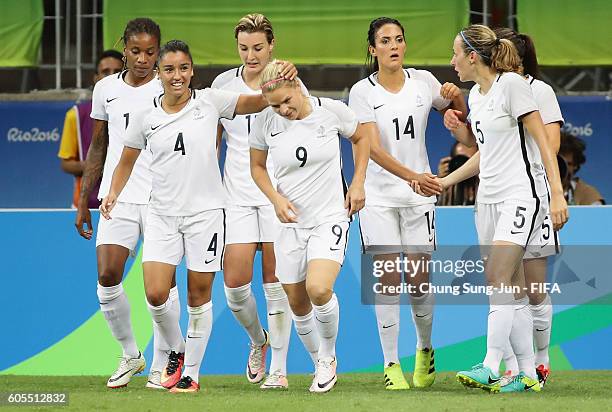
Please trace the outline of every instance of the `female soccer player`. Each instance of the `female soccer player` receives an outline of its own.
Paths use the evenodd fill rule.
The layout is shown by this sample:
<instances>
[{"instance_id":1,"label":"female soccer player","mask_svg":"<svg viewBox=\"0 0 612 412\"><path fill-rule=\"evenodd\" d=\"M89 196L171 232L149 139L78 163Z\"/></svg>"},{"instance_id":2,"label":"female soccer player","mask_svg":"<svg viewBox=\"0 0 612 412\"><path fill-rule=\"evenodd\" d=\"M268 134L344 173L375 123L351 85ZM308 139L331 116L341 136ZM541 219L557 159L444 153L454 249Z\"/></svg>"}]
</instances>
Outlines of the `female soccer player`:
<instances>
[{"instance_id":1,"label":"female soccer player","mask_svg":"<svg viewBox=\"0 0 612 412\"><path fill-rule=\"evenodd\" d=\"M479 162L480 184L477 197L476 222L480 244L490 246L484 252L488 259L486 269L488 283L496 289L490 297L490 310L488 320L487 354L482 364L475 365L472 370L458 372L457 379L464 385L494 391L510 392L540 389L534 362L532 331L533 323L527 305L518 305L512 292L502 286L525 284L522 261L527 245L539 243L540 228L548 211L546 178L551 189L550 212L554 230L559 230L568 219L567 205L563 195L558 168L535 100L528 82L515 72L520 70L521 60L511 40L498 38L489 27L473 24L460 32L454 40L452 63L461 81L476 81L469 98L471 132L468 126L449 112L445 118L445 123L455 136L467 139L475 135L481 156L473 156L462 168L443 179L444 186L456 183L469 176L470 162ZM520 375L501 387L498 370L508 339L519 361ZM538 150L544 166L535 162ZM522 300L524 293L516 297Z\"/></svg>"},{"instance_id":2,"label":"female soccer player","mask_svg":"<svg viewBox=\"0 0 612 412\"><path fill-rule=\"evenodd\" d=\"M162 89L155 72L155 65L159 50L161 36L159 26L149 18L139 18L129 21L123 34L125 70L118 75L109 76L99 81L94 87L91 117L95 119L92 142L87 156L75 226L80 234L87 240L91 239L93 233L87 200L97 181L102 176L98 198L102 199L108 194L112 173L118 163L128 125ZM121 284L126 262L130 252L134 252L140 236L144 231L145 218L151 189L150 154L144 154L134 166L134 173L118 201L112 222L100 218L96 240L96 251L98 262L98 280L97 293L101 309L113 335L122 346L123 353L117 369L108 380L107 386L111 388L126 386L134 374L145 369L145 361L136 344L130 321L130 304ZM167 360L167 345L159 338L157 328L154 323L154 355L147 387L162 388L160 384L161 371ZM178 292L172 279L173 287L171 291L171 310L179 314Z\"/></svg>"},{"instance_id":3,"label":"female soccer player","mask_svg":"<svg viewBox=\"0 0 612 412\"><path fill-rule=\"evenodd\" d=\"M193 61L188 47L183 41L173 40L162 47L159 57L160 78L164 93L151 101L149 111L128 132L121 158L114 173L111 187L101 206L101 212L106 219L111 219L111 214L141 152L146 146L152 153L151 171L153 176L151 196L147 218L143 260L145 288L150 311L171 351L168 367L162 373L161 384L175 392L195 392L199 390L199 371L212 326L212 313L211 290L214 273L222 268L225 234L225 197L216 156L216 129L220 117L231 118L236 114L255 113L267 106L261 95L250 96L212 89L192 90L190 84L193 74ZM185 255L188 272L188 301L189 323L186 343L182 338L177 313L170 310L168 297L173 273ZM184 363L185 369L181 378L181 370ZM208 181L202 185L203 177Z\"/></svg>"},{"instance_id":4,"label":"female soccer player","mask_svg":"<svg viewBox=\"0 0 612 412\"><path fill-rule=\"evenodd\" d=\"M529 307L533 320L533 334L535 345L535 362L537 375L541 386L545 384L549 374L550 367L548 350L549 346L553 311L550 297L548 293L540 293L531 289L531 285L543 284L546 280L547 266L547 257L558 253L559 244L557 232L552 230L550 216L546 215L545 219L540 228L539 245L526 250L523 262ZM494 30L498 38L510 39L516 48L522 63L522 73L530 85L545 127L549 145L556 156L560 146L560 129L564 121L554 91L551 86L538 79L539 73L537 58L534 43L528 35L519 34L508 28L499 28ZM508 345L504 355L507 375L512 375L519 371L519 365L510 345ZM533 162L542 165L540 153L536 150ZM548 186L546 200L550 201ZM527 303L522 301L523 306Z\"/></svg>"},{"instance_id":5,"label":"female soccer player","mask_svg":"<svg viewBox=\"0 0 612 412\"><path fill-rule=\"evenodd\" d=\"M257 384L264 379L266 368L266 352L270 346L272 354L269 375L260 388L286 388L286 359L291 329L291 316L287 297L275 274L275 259L273 242L278 232L279 226L272 205L255 184L250 174L248 137L257 113L230 119L221 119L219 132L226 132L227 148L224 170L224 186L228 195L226 247L224 258L224 278L227 301L234 316L250 337L250 351L246 368L247 381ZM260 80L261 72L271 59L274 46L274 33L270 22L263 14L250 14L241 18L234 30L239 55L244 65L219 74L210 87L247 94L260 94ZM258 316L256 301L251 290L254 256L261 246L263 285L267 307L269 334L263 329Z\"/></svg>"},{"instance_id":6,"label":"female soccer player","mask_svg":"<svg viewBox=\"0 0 612 412\"><path fill-rule=\"evenodd\" d=\"M287 81L281 75L278 65L273 62L266 66L260 80L262 92L271 107L259 114L248 137L251 150L251 173L254 181L274 206L275 212L282 225L274 246L277 263L277 274L288 296L292 311L302 330L299 335L307 349L319 344L317 367L310 392L325 392L330 391L337 381L335 347L338 330L339 306L333 287L345 255L350 216L363 207L365 195L363 185L370 146L352 111L339 101L304 96L297 80ZM346 190L342 176L339 134L350 138L354 148L355 170L351 186ZM273 160L277 189L273 185L266 167L268 152Z\"/></svg>"},{"instance_id":7,"label":"female soccer player","mask_svg":"<svg viewBox=\"0 0 612 412\"><path fill-rule=\"evenodd\" d=\"M431 172L425 144L425 134L429 112L433 108L443 113L449 108L467 112L463 96L456 85L449 83L443 85L428 71L402 68L406 48L403 25L396 19L382 17L371 21L368 33L368 57L371 75L355 84L350 91L349 105L355 112L359 121L370 136L371 152L366 181L367 202L359 217L364 252L373 254L375 260L394 261L403 253L406 258L414 261L427 262L435 246L435 196L426 197L416 194L408 183L414 179L438 194L440 189ZM380 339L384 357L385 388L389 390L409 389L409 385L402 372L398 354L399 319L399 294L375 296L375 309ZM433 310L433 293L423 293L419 290L410 296L417 337L414 386L425 387L432 385L435 378L434 353L431 342ZM405 273L406 281L418 288L422 284L428 282L429 276L426 265L415 273ZM401 273L394 271L380 278L385 285L396 285L400 283Z\"/></svg>"}]
</instances>

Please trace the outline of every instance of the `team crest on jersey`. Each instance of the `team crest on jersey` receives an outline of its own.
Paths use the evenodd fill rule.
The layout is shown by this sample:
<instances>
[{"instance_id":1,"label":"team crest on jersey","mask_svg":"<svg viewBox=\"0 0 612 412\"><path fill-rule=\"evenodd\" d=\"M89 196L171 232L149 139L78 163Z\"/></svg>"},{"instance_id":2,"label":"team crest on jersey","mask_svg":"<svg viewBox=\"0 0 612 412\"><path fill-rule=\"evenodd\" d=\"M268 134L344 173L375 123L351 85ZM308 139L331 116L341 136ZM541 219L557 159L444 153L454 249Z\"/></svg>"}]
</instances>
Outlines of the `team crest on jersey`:
<instances>
[{"instance_id":1,"label":"team crest on jersey","mask_svg":"<svg viewBox=\"0 0 612 412\"><path fill-rule=\"evenodd\" d=\"M423 105L423 100L421 95L420 93L416 95L416 106L419 107Z\"/></svg>"},{"instance_id":2,"label":"team crest on jersey","mask_svg":"<svg viewBox=\"0 0 612 412\"><path fill-rule=\"evenodd\" d=\"M202 112L199 107L196 107L194 110L194 120L202 118L204 116Z\"/></svg>"},{"instance_id":3,"label":"team crest on jersey","mask_svg":"<svg viewBox=\"0 0 612 412\"><path fill-rule=\"evenodd\" d=\"M316 138L323 138L325 135L325 129L323 125L322 125L317 128Z\"/></svg>"},{"instance_id":4,"label":"team crest on jersey","mask_svg":"<svg viewBox=\"0 0 612 412\"><path fill-rule=\"evenodd\" d=\"M494 100L492 97L489 101L487 108L487 111L493 111L494 109Z\"/></svg>"}]
</instances>

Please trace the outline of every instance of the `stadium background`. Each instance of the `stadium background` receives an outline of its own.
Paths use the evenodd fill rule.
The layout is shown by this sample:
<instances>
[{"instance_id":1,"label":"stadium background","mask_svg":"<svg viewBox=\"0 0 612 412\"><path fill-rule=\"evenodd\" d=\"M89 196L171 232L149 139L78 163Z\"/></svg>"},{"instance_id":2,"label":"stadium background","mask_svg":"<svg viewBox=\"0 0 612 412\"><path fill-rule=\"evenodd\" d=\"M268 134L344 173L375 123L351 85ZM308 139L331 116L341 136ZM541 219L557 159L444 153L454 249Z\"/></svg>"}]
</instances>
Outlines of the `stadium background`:
<instances>
[{"instance_id":1,"label":"stadium background","mask_svg":"<svg viewBox=\"0 0 612 412\"><path fill-rule=\"evenodd\" d=\"M270 1L205 2L190 0L169 6L160 1L133 2L103 1L4 1L0 22L0 92L28 91L33 87L57 91L0 95L0 247L3 259L1 298L8 311L3 318L3 332L20 338L5 341L0 356L0 374L45 375L104 375L114 368L119 351L98 309L95 292L95 252L93 243L82 240L73 228L74 211L58 209L70 206L72 178L60 171L57 153L64 115L77 97L87 97L87 91L74 86L87 86L94 56L103 48L116 46L126 22L133 17L148 15L161 25L164 40L180 38L190 42L198 68L197 79L205 87L222 69L239 64L232 34L234 23L247 12L260 11L271 17L277 38L276 57L295 61L308 88L342 99L349 87L363 75L367 23L379 14L396 17L405 25L408 44L407 65L430 68L441 80L457 80L448 68L452 38L467 22L480 22L484 13L506 25L495 12L517 10L513 25L534 37L543 71L557 91L567 128L587 141L587 161L579 176L597 187L605 198L612 199L612 104L607 76L612 64L612 39L607 26L612 17L612 5L606 1L488 1L491 10L476 1L382 1L373 6L369 1L296 1L288 5ZM551 352L553 369L612 369L612 357L605 355L612 340L611 291L598 282L592 294L594 302L555 307ZM341 371L382 370L373 307L361 305L359 234L352 225L348 257L337 284L342 316L338 346ZM439 370L457 370L480 360L485 347L486 313L482 306L437 306L433 337ZM215 325L201 373L242 373L247 338L227 310L219 273L213 294ZM612 210L608 207L572 207L570 222L562 233L563 244L612 246ZM150 317L145 307L139 258L134 260L124 282L132 303L133 324L139 345L150 359L152 331ZM439 208L437 227L439 244L470 245L476 241L471 208ZM99 25L97 48L92 46L90 34L73 40L76 22L67 30L68 18L59 26L69 34L58 55L53 42L55 26L44 17L58 5L63 14L73 17L79 2L91 16L88 31ZM551 270L551 279L586 286L609 273L611 253L600 255L597 274L580 261L560 259ZM435 113L431 115L427 135L431 168L449 151L452 140ZM411 365L415 339L408 306L403 307L400 355ZM294 333L288 362L290 372L308 372L311 363ZM182 303L186 302L184 286L185 268L178 269ZM347 176L352 175L349 147L343 146ZM261 288L255 286L258 301L263 302ZM257 272L255 284L261 283Z\"/></svg>"}]
</instances>

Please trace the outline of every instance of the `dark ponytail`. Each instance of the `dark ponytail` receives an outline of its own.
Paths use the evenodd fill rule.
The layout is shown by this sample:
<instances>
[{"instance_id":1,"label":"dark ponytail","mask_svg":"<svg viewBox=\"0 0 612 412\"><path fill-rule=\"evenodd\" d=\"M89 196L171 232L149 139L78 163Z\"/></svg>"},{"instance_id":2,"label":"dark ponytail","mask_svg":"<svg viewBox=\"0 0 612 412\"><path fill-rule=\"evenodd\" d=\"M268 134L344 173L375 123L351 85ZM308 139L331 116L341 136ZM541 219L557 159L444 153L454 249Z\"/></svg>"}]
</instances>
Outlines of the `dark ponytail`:
<instances>
[{"instance_id":1,"label":"dark ponytail","mask_svg":"<svg viewBox=\"0 0 612 412\"><path fill-rule=\"evenodd\" d=\"M369 46L375 47L375 38L376 34L381 27L387 24L393 24L399 27L404 35L404 29L401 23L396 19L391 18L387 17L380 17L371 21L369 27L367 40L368 46L366 49L366 67L369 75L378 70L378 62L377 57L372 56L369 50Z\"/></svg>"}]
</instances>

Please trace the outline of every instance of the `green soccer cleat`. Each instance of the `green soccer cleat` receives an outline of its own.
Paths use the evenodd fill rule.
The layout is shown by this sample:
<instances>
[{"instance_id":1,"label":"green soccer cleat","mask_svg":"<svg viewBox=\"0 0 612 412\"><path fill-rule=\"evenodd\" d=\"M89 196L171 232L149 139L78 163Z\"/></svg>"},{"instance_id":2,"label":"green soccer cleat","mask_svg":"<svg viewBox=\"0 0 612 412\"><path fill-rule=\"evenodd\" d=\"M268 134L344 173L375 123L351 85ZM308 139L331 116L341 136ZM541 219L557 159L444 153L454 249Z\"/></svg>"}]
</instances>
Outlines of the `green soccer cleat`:
<instances>
[{"instance_id":1,"label":"green soccer cleat","mask_svg":"<svg viewBox=\"0 0 612 412\"><path fill-rule=\"evenodd\" d=\"M504 378L502 382L500 382L500 393L521 392L525 392L529 391L540 392L541 390L540 384L538 380L533 379L527 376L522 372L513 377L509 378Z\"/></svg>"},{"instance_id":2,"label":"green soccer cleat","mask_svg":"<svg viewBox=\"0 0 612 412\"><path fill-rule=\"evenodd\" d=\"M501 377L494 374L491 369L481 364L477 364L469 371L461 371L457 373L456 377L458 381L466 387L475 388L479 388L491 392L500 392L500 383Z\"/></svg>"},{"instance_id":3,"label":"green soccer cleat","mask_svg":"<svg viewBox=\"0 0 612 412\"><path fill-rule=\"evenodd\" d=\"M410 387L404 376L403 372L400 365L395 363L391 363L386 367L384 369L384 381L386 390L405 390L410 389Z\"/></svg>"},{"instance_id":4,"label":"green soccer cleat","mask_svg":"<svg viewBox=\"0 0 612 412\"><path fill-rule=\"evenodd\" d=\"M434 363L434 352L433 348L417 349L416 352L414 373L413 378L413 383L415 387L422 388L431 386L434 382L436 374Z\"/></svg>"}]
</instances>

